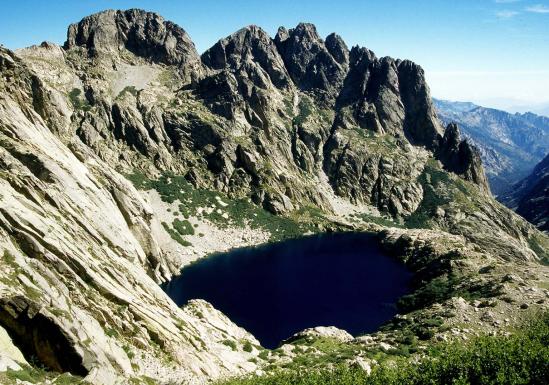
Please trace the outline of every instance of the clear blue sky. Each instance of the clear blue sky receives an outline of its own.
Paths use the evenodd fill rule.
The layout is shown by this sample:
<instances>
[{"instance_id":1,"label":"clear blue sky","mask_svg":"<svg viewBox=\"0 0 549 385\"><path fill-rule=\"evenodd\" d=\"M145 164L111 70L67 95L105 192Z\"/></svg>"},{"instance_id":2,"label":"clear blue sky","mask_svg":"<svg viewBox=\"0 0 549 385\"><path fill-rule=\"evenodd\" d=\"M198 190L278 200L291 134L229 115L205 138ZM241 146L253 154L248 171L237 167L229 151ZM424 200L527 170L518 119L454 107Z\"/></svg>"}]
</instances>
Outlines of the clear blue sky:
<instances>
[{"instance_id":1,"label":"clear blue sky","mask_svg":"<svg viewBox=\"0 0 549 385\"><path fill-rule=\"evenodd\" d=\"M370 48L379 56L389 56L413 59L425 68L434 96L458 100L470 100L493 105L516 99L516 103L549 103L549 0L382 0L301 1L297 0L260 1L234 0L167 1L125 0L114 1L96 0L52 0L48 1L11 0L3 2L0 17L0 42L10 49L20 48L46 40L62 44L65 39L67 25L89 14L108 8L124 9L137 7L157 12L180 25L190 34L200 53L212 45L215 41L246 25L253 24L260 25L273 36L280 24L291 28L301 21L313 22L323 37L334 31L340 34L350 46L358 44Z\"/></svg>"}]
</instances>

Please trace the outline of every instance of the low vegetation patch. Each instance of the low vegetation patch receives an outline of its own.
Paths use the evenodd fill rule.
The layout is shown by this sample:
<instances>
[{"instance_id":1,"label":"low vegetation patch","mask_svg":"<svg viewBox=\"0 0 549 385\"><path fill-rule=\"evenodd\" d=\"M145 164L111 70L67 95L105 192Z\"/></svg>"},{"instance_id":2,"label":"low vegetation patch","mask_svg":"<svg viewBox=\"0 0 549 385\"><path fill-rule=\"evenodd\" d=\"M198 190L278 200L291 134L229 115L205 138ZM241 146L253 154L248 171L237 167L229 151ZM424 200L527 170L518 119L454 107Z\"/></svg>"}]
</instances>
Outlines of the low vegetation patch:
<instances>
[{"instance_id":1,"label":"low vegetation patch","mask_svg":"<svg viewBox=\"0 0 549 385\"><path fill-rule=\"evenodd\" d=\"M162 222L162 225L166 231L171 237L173 239L183 246L185 247L192 246L192 244L188 241L183 238L178 230L171 227L165 222Z\"/></svg>"},{"instance_id":2,"label":"low vegetation patch","mask_svg":"<svg viewBox=\"0 0 549 385\"><path fill-rule=\"evenodd\" d=\"M179 214L187 219L193 217L207 220L222 228L232 227L241 228L248 226L253 229L261 229L271 234L272 241L296 237L308 232L318 231L316 224L325 220L318 209L307 207L300 209L293 217L277 216L254 204L249 198L232 199L219 192L207 189L196 188L182 176L166 173L156 180L151 180L138 172L127 176L130 181L140 190L156 190L160 195L163 201L169 203L179 202ZM175 220L171 228L168 224L164 226L171 236L179 242L182 235L194 234L194 230L188 221Z\"/></svg>"},{"instance_id":3,"label":"low vegetation patch","mask_svg":"<svg viewBox=\"0 0 549 385\"><path fill-rule=\"evenodd\" d=\"M370 214L364 213L354 213L349 215L350 219L358 220L367 223L373 223L377 224L381 226L390 227L395 227L401 228L405 227L401 224L396 222L389 218L379 216L375 216Z\"/></svg>"},{"instance_id":4,"label":"low vegetation patch","mask_svg":"<svg viewBox=\"0 0 549 385\"><path fill-rule=\"evenodd\" d=\"M71 103L75 109L79 110L88 111L91 109L91 106L87 100L82 94L82 91L78 88L74 88L69 92L68 96Z\"/></svg>"},{"instance_id":5,"label":"low vegetation patch","mask_svg":"<svg viewBox=\"0 0 549 385\"><path fill-rule=\"evenodd\" d=\"M134 87L136 86L127 86L118 94L117 99L120 98L121 98L127 93L129 93L133 95L134 97L137 96L138 92L138 90Z\"/></svg>"},{"instance_id":6,"label":"low vegetation patch","mask_svg":"<svg viewBox=\"0 0 549 385\"><path fill-rule=\"evenodd\" d=\"M174 229L182 236L187 235L194 235L195 232L192 224L187 220L183 220L175 219L172 224Z\"/></svg>"},{"instance_id":7,"label":"low vegetation patch","mask_svg":"<svg viewBox=\"0 0 549 385\"><path fill-rule=\"evenodd\" d=\"M8 385L12 385L25 383L38 384L46 383L58 385L74 385L78 384L85 385L89 385L89 383L85 381L80 377L65 373L62 374L45 370L45 369L33 366L24 366L19 370L8 369L4 372L0 373L0 384Z\"/></svg>"},{"instance_id":8,"label":"low vegetation patch","mask_svg":"<svg viewBox=\"0 0 549 385\"><path fill-rule=\"evenodd\" d=\"M230 347L233 351L237 351L237 345L235 341L226 339L222 341L223 344Z\"/></svg>"},{"instance_id":9,"label":"low vegetation patch","mask_svg":"<svg viewBox=\"0 0 549 385\"><path fill-rule=\"evenodd\" d=\"M326 369L291 371L280 371L261 377L238 378L219 383L221 385L388 385L453 384L549 384L549 314L545 314L509 336L480 336L466 343L460 342L443 344L432 347L418 361L404 358L396 358L374 367L370 375L360 368L341 365Z\"/></svg>"},{"instance_id":10,"label":"low vegetation patch","mask_svg":"<svg viewBox=\"0 0 549 385\"><path fill-rule=\"evenodd\" d=\"M312 102L309 98L305 97L303 97L300 101L298 106L299 110L299 112L297 116L293 118L292 124L296 125L300 125L304 123L309 116L313 113L314 107L313 103Z\"/></svg>"}]
</instances>

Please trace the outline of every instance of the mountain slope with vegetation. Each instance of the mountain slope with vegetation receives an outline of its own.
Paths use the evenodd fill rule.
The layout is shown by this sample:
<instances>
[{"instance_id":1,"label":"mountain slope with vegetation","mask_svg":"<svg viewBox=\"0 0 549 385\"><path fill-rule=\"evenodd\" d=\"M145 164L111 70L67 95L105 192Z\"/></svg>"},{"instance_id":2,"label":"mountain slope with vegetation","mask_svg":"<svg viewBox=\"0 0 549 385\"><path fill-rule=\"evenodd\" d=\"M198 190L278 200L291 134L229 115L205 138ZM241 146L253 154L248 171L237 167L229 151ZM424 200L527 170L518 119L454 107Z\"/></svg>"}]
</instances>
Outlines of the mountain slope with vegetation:
<instances>
[{"instance_id":1,"label":"mountain slope with vegetation","mask_svg":"<svg viewBox=\"0 0 549 385\"><path fill-rule=\"evenodd\" d=\"M69 27L64 47L46 42L14 52L0 47L0 339L7 353L0 360L9 378L44 368L46 380L63 376L98 384L200 383L212 379L256 372L324 367L330 363L372 365L386 355L418 353L437 339L469 338L473 335L510 330L532 309L547 309L549 238L522 218L492 198L477 149L461 138L458 126L439 124L421 66L407 60L380 58L364 47L348 48L336 33L321 39L313 25L302 23L291 29L281 27L273 39L258 26L248 26L221 40L200 56L186 31L156 14L136 9L96 13ZM192 261L215 252L319 231L374 231L384 248L414 271L414 292L399 301L400 314L380 331L368 336L336 340L317 331L299 336L275 350L263 349L254 337L204 301L196 300L179 309L159 287Z\"/></svg>"},{"instance_id":2,"label":"mountain slope with vegetation","mask_svg":"<svg viewBox=\"0 0 549 385\"><path fill-rule=\"evenodd\" d=\"M540 317L517 331L511 336L484 336L475 338L465 343L439 343L424 353L419 363L403 358L376 367L369 373L359 366L343 366L311 372L282 372L263 377L253 377L229 380L220 384L227 385L320 385L326 384L353 385L361 384L366 385L435 384L452 383L475 384L541 384L549 382L549 316L540 314Z\"/></svg>"}]
</instances>

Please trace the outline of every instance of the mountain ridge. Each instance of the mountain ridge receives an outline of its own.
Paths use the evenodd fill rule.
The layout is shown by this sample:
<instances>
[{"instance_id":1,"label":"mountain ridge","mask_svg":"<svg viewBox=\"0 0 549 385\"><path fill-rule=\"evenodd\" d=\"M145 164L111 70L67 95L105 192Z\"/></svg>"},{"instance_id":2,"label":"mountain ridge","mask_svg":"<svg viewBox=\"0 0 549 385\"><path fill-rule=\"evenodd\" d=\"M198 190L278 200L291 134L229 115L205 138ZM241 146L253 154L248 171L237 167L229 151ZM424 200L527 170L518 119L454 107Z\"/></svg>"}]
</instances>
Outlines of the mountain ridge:
<instances>
[{"instance_id":1,"label":"mountain ridge","mask_svg":"<svg viewBox=\"0 0 549 385\"><path fill-rule=\"evenodd\" d=\"M295 84L306 92L309 87L315 88L317 102L333 104L341 89L344 94L354 93L354 99L361 96L359 90L353 91L351 85L343 89L343 77L345 68L335 61L311 24L302 23L290 31L288 40L294 45L282 49L281 29L273 40L260 28L247 27L224 39L212 47L226 55L224 46L219 45L224 41L238 50L220 61L225 66L207 74L197 82L196 91L211 111L228 119L235 119L238 112L248 125L266 128L265 114L270 112L264 93L277 88L273 83L269 73L274 74L277 67L285 84ZM352 73L359 62L372 67L371 75L373 80L369 82L370 74L362 80L366 94L364 99L374 102L358 106L352 98L345 103L358 119L365 119L363 124L372 125L384 131L395 132L404 127L403 134L419 145L424 144L431 149L436 149L442 139L442 130L424 90L425 84L423 70L410 62L384 58L379 61L369 50L363 51L356 47L348 55L358 55L354 66L348 70ZM298 137L294 155L305 168L311 169L318 149L309 147ZM395 105L384 101L385 94L390 99L400 97L396 83L383 85L384 81L397 82L397 66L402 69L402 80L404 108L386 111L384 106ZM195 64L191 65L189 71L208 72L207 63L212 63L214 68L220 66L211 60L211 51L207 50L202 56L202 67L197 70ZM248 42L247 46L257 43L256 53L242 48L243 43L238 35L246 30ZM122 13L110 11L100 15L101 19L106 17L116 24ZM84 27L71 27L69 31L77 29L89 30L89 20L95 20L94 16L83 21ZM84 45L90 55L100 55L100 51ZM328 146L324 149L334 153L333 141L328 138ZM338 175L328 175L332 183L337 183ZM485 189L486 183L481 175L477 181ZM302 46L315 47L306 53L300 50ZM259 63L249 60L257 56L265 58ZM196 59L196 52L191 50L192 64ZM230 96L225 93L219 94L220 89L230 91ZM328 131L320 135L334 137ZM421 130L412 125L422 123ZM148 146L144 143L135 143L144 148ZM177 67L187 72L185 65ZM266 202L266 206L273 207L272 202ZM281 191L279 201L285 199ZM153 17L144 12L144 18ZM107 42L112 44L112 38L106 38ZM281 60L287 68L282 68ZM98 41L100 47L104 42ZM366 53L364 60L362 51ZM217 158L213 162L220 163ZM240 96L233 100L234 95Z\"/></svg>"}]
</instances>

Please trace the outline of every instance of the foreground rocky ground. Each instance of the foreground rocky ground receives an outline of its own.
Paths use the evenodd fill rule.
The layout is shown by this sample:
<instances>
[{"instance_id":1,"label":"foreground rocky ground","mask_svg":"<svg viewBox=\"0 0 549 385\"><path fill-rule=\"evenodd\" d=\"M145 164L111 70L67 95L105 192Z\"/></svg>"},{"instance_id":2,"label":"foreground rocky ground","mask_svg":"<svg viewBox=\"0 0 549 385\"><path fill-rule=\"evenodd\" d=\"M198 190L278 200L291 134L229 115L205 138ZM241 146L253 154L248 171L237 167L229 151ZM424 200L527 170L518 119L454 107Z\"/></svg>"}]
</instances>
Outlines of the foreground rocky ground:
<instances>
[{"instance_id":1,"label":"foreground rocky ground","mask_svg":"<svg viewBox=\"0 0 549 385\"><path fill-rule=\"evenodd\" d=\"M310 23L279 30L274 39L253 25L223 39L200 57L186 32L155 14L134 10L100 12L70 27L64 48L48 43L13 52L0 48L0 239L2 266L0 273L0 368L25 369L27 364L84 378L93 384L136 383L198 383L231 375L350 362L367 370L378 361L419 351L436 340L469 338L475 334L504 332L534 309L546 309L549 300L548 237L490 197L478 152L460 138L458 126L442 127L435 115L422 69L412 62L377 57L366 48L348 48L335 33L322 40ZM263 350L254 337L202 300L178 309L158 286L180 271L183 266L211 252L322 231L375 231L385 248L415 271L416 292L400 300L400 315L376 334L354 338L330 327L305 331L274 351ZM58 375L51 372L39 381L53 381Z\"/></svg>"}]
</instances>

